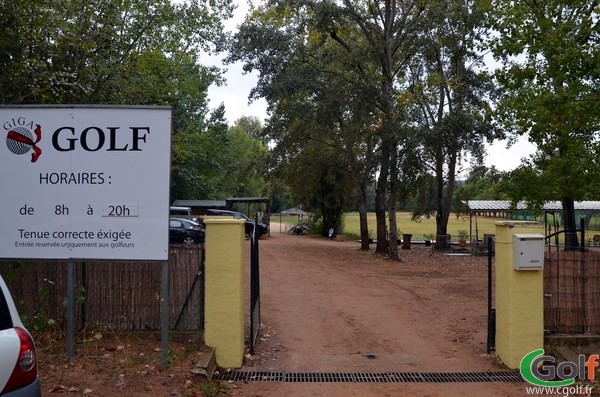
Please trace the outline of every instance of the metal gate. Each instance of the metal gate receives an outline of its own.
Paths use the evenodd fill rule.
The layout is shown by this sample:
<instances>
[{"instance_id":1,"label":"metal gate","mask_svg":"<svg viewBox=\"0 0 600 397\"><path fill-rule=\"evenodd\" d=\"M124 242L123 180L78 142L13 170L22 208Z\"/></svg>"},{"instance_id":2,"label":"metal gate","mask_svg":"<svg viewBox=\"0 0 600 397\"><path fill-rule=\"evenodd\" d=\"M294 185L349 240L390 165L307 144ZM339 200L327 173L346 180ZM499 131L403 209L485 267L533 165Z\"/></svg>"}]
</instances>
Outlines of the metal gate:
<instances>
[{"instance_id":1,"label":"metal gate","mask_svg":"<svg viewBox=\"0 0 600 397\"><path fill-rule=\"evenodd\" d=\"M546 333L553 334L566 334L575 335L579 334L600 335L600 251L572 251L547 252L545 256L544 283L544 328Z\"/></svg>"},{"instance_id":2,"label":"metal gate","mask_svg":"<svg viewBox=\"0 0 600 397\"><path fill-rule=\"evenodd\" d=\"M487 239L488 259L488 292L487 303L488 305L487 310L488 314L487 335L487 352L488 354L495 350L496 321L496 313L495 308L492 307L493 297L493 278L492 280L493 272L493 237L489 235Z\"/></svg>"},{"instance_id":3,"label":"metal gate","mask_svg":"<svg viewBox=\"0 0 600 397\"><path fill-rule=\"evenodd\" d=\"M585 249L585 224L582 218L579 230L562 230L546 236L548 250L545 255L544 284L544 329L546 333L555 334L589 334L596 335L600 333L600 252L595 252L593 248ZM560 243L559 235L573 234L580 233L580 244L576 246L567 246Z\"/></svg>"},{"instance_id":4,"label":"metal gate","mask_svg":"<svg viewBox=\"0 0 600 397\"><path fill-rule=\"evenodd\" d=\"M250 351L252 355L254 355L256 342L257 341L261 322L260 315L260 289L259 266L259 233L255 233L258 228L258 218L255 218L254 225L254 231L251 236L250 275Z\"/></svg>"}]
</instances>

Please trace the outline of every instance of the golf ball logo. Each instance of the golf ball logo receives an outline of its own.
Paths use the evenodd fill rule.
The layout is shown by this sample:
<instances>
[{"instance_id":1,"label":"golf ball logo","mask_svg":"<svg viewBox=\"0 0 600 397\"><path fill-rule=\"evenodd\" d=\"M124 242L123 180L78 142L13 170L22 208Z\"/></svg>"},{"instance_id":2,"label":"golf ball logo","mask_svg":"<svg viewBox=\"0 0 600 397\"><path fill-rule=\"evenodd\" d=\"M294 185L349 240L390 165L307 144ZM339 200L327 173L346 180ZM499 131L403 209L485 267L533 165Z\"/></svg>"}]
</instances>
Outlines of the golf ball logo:
<instances>
[{"instance_id":1,"label":"golf ball logo","mask_svg":"<svg viewBox=\"0 0 600 397\"><path fill-rule=\"evenodd\" d=\"M27 153L33 150L31 162L36 162L41 154L41 149L35 145L41 140L41 126L37 123L33 132L29 129L23 126L15 126L8 131L6 142L8 148L13 154L22 155Z\"/></svg>"}]
</instances>

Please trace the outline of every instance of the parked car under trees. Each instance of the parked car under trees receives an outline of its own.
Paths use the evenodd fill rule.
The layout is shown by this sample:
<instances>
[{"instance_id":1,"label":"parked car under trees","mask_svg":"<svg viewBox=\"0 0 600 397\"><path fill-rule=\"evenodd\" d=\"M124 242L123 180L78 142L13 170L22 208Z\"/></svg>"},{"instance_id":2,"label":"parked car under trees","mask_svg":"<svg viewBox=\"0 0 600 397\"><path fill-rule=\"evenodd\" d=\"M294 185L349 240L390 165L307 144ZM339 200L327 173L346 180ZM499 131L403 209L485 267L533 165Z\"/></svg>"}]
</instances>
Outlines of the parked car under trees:
<instances>
[{"instance_id":1,"label":"parked car under trees","mask_svg":"<svg viewBox=\"0 0 600 397\"><path fill-rule=\"evenodd\" d=\"M205 230L202 224L183 218L171 218L169 224L169 240L171 244L182 244L188 246L199 244L203 244L205 240Z\"/></svg>"}]
</instances>

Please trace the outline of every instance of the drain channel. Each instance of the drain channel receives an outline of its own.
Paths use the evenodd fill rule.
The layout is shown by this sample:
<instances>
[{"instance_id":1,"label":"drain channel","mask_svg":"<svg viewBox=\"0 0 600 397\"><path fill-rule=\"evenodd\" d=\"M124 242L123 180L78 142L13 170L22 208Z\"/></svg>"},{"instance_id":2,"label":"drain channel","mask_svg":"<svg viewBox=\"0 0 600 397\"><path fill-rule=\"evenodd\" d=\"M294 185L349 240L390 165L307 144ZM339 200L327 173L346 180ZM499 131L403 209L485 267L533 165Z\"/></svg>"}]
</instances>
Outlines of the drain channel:
<instances>
[{"instance_id":1,"label":"drain channel","mask_svg":"<svg viewBox=\"0 0 600 397\"><path fill-rule=\"evenodd\" d=\"M226 381L264 382L317 383L490 383L494 382L519 383L524 381L518 372L509 371L487 372L475 372L427 373L405 372L361 373L322 373L314 372L302 373L246 371L231 371L214 376L217 380Z\"/></svg>"}]
</instances>

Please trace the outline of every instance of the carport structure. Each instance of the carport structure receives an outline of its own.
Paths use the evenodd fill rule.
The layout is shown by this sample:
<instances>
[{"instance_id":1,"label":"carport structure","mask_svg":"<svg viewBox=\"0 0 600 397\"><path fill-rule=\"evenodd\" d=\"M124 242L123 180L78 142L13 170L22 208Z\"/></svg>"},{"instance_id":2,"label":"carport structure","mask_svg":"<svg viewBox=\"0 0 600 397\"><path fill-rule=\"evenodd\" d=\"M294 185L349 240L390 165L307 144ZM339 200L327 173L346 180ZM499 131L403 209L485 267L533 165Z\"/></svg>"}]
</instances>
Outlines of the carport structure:
<instances>
[{"instance_id":1,"label":"carport structure","mask_svg":"<svg viewBox=\"0 0 600 397\"><path fill-rule=\"evenodd\" d=\"M245 212L250 219L254 218L250 212L250 204L259 204L265 210L261 211L265 216L261 220L270 226L271 209L271 199L264 197L236 197L234 198L228 198L225 200L177 200L173 202L172 206L183 206L190 207L193 215L197 215L199 216L206 215L206 211L209 209L213 209L234 210L234 204L246 204L246 211L237 211L240 212ZM269 228L269 236L270 234L270 227Z\"/></svg>"},{"instance_id":2,"label":"carport structure","mask_svg":"<svg viewBox=\"0 0 600 397\"><path fill-rule=\"evenodd\" d=\"M270 206L271 202L270 198L262 197L238 197L234 198L226 198L226 206L228 210L232 209L234 204L244 204L248 207L246 212L248 216L252 218L250 211L250 204L263 204L265 209L264 212L270 219Z\"/></svg>"},{"instance_id":3,"label":"carport structure","mask_svg":"<svg viewBox=\"0 0 600 397\"><path fill-rule=\"evenodd\" d=\"M172 205L175 206L181 206L190 207L192 210L192 214L197 215L205 215L207 209L212 209L233 210L234 204L246 204L247 206L245 213L251 218L250 209L250 204L260 204L264 205L264 212L270 219L270 213L271 201L269 198L261 197L238 197L234 198L228 198L224 200L175 200Z\"/></svg>"},{"instance_id":4,"label":"carport structure","mask_svg":"<svg viewBox=\"0 0 600 397\"><path fill-rule=\"evenodd\" d=\"M478 224L477 220L478 216L494 217L518 220L528 220L537 221L540 214L544 217L545 230L547 235L551 234L553 228L556 232L560 225L558 215L562 214L562 203L559 201L549 201L544 204L542 208L538 210L529 208L526 202L522 201L512 205L511 201L505 200L470 200L461 202L468 208L470 223L470 235L475 237L474 243L480 242L479 235ZM578 216L586 219L586 227L588 226L592 217L596 215L600 215L600 201L581 201L575 203L575 210Z\"/></svg>"}]
</instances>

